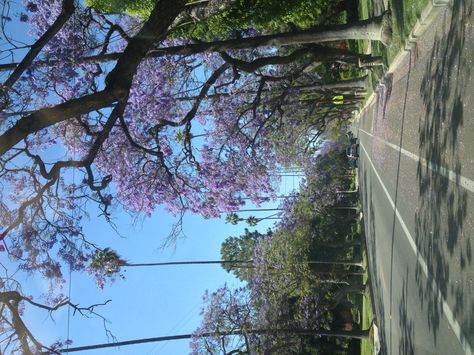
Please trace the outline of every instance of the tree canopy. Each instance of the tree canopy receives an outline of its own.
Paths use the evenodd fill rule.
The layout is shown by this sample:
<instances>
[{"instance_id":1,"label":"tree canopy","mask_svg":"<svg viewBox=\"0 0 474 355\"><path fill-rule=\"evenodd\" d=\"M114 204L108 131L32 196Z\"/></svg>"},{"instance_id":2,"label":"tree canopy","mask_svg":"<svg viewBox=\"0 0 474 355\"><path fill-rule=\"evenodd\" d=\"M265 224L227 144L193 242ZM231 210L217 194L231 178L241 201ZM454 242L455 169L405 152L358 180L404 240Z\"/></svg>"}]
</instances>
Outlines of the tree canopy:
<instances>
[{"instance_id":1,"label":"tree canopy","mask_svg":"<svg viewBox=\"0 0 474 355\"><path fill-rule=\"evenodd\" d=\"M236 260L245 261L243 260L253 261L254 249L259 240L272 235L272 231L270 229L264 234L257 231L250 231L245 228L245 233L238 237L233 236L227 237L221 246L221 254L222 260ZM238 278L243 281L249 281L249 278L252 273L252 268L241 268L237 263L236 265L230 264L224 264L223 267L226 271L231 272Z\"/></svg>"},{"instance_id":2,"label":"tree canopy","mask_svg":"<svg viewBox=\"0 0 474 355\"><path fill-rule=\"evenodd\" d=\"M327 14L338 2L322 0L317 1L307 0L298 1L286 0L228 0L223 2L228 4L223 11L216 15L198 22L192 20L180 27L173 36L185 36L203 40L210 40L224 37L228 38L236 36L241 31L246 31L254 29L258 31L271 32L287 30L292 26L302 28L307 28L318 23L324 10ZM143 1L127 0L89 0L85 3L100 12L114 14L127 14L147 19L157 1L151 0Z\"/></svg>"},{"instance_id":3,"label":"tree canopy","mask_svg":"<svg viewBox=\"0 0 474 355\"><path fill-rule=\"evenodd\" d=\"M319 135L324 129L327 116L311 121L305 118L318 108L317 100L298 100L304 87L322 82L318 73L311 69L315 63L340 60L359 64L370 58L316 43L349 37L383 39L384 21L383 17L351 25L317 28L265 35L254 32L240 38L210 42L194 42L189 38L170 38L173 29L190 20L200 22L229 10L215 1L192 3L164 0L153 3L151 12L143 20L127 16L108 16L74 4L72 0L46 2L31 0L26 3L24 20L29 24L35 42L21 62L5 66L9 71L1 95L2 114L0 144L2 181L4 185L0 215L2 222L0 237L7 245L9 255L18 261L23 269L41 272L46 278L61 279L61 259L75 270L83 270L96 249L82 233L81 220L86 204L97 203L105 218L109 219L111 209L120 206L134 213L151 214L160 203L177 216L189 210L208 218L238 209L248 198L258 204L262 195L272 196L278 183L277 175L272 173L282 164L290 164L274 147L284 143L275 137L283 130L303 139L307 133L297 128L305 122L312 122L312 134ZM53 151L62 153L61 158L54 157Z\"/></svg>"},{"instance_id":4,"label":"tree canopy","mask_svg":"<svg viewBox=\"0 0 474 355\"><path fill-rule=\"evenodd\" d=\"M189 211L210 219L236 210L248 201L258 204L274 196L279 182L277 171L283 166L291 166L298 159L311 161L328 122L347 119L347 114L359 98L347 89L329 88L319 70L321 63L341 62L360 67L380 64L380 59L335 47L334 42L350 39L368 39L389 42L390 34L387 15L350 24L316 26L324 1L206 1L164 0L144 2L119 1L107 3L113 8L101 8L106 2L94 2L95 10L72 0L26 0L17 20L28 25L33 44L22 46L13 38L9 38L8 56L1 62L2 84L0 91L0 215L2 247L17 267L26 272L40 274L51 282L53 291L64 282L63 267L67 266L74 271L85 271L101 247L90 242L82 230L82 221L93 207L109 222L114 209L121 208L134 214L151 215L159 205L178 217L178 226L170 237L179 234L183 214ZM332 187L321 193L319 201L334 199ZM342 94L347 105L334 105L334 94Z\"/></svg>"},{"instance_id":5,"label":"tree canopy","mask_svg":"<svg viewBox=\"0 0 474 355\"><path fill-rule=\"evenodd\" d=\"M213 292L205 293L201 325L195 332L190 345L194 354L211 352L217 354L244 353L298 354L305 353L347 353L350 341L346 340L333 340L322 337L368 337L368 330L360 330L352 315L353 305L348 297L349 293L362 294L366 288L361 279L353 275L362 265L356 258L356 248L361 242L349 226L355 223L355 216L349 217L333 211L344 198L339 194L353 179L347 176L347 162L342 159L343 153L341 142L332 143L326 142L308 166L304 166L308 173L298 192L284 199L281 205L282 218L272 231L264 235L256 231L247 230L239 237L229 237L222 244L222 258L251 260L252 265L250 269L239 270L238 265L223 265L226 270L231 269L246 285L237 289L231 289L226 285Z\"/></svg>"}]
</instances>

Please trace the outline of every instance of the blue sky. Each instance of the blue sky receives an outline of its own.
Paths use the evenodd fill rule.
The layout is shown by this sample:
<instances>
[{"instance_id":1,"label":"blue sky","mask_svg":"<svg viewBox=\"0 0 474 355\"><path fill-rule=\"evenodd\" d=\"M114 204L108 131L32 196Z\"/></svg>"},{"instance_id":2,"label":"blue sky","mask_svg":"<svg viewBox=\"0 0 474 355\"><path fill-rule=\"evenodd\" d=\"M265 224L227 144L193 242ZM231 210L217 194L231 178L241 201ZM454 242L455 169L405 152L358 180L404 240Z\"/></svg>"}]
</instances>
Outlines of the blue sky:
<instances>
[{"instance_id":1,"label":"blue sky","mask_svg":"<svg viewBox=\"0 0 474 355\"><path fill-rule=\"evenodd\" d=\"M103 302L108 299L113 300L105 306L97 308L97 311L111 322L107 327L116 336L118 341L131 339L190 333L199 325L199 313L202 303L202 295L206 289L215 290L226 282L231 286L239 287L239 281L227 273L219 265L200 265L198 266L177 266L146 268L131 268L127 270L125 280L118 279L115 283L99 290L89 275L73 273L71 279L71 301L84 306ZM184 231L187 237L178 241L175 248L159 249L173 221L173 217L159 209L152 217L135 222L126 213L115 213L114 218L121 236L117 235L101 217L96 217L96 211L89 211L92 217L85 225L86 234L90 240L104 247L109 246L130 262L216 260L220 259L220 244L229 235L242 235L245 226L244 222L236 226L225 224L224 218L217 220L206 220L196 215L186 215L184 222ZM29 307L25 313L27 323L42 342L47 344L67 337L68 313L66 309L54 313L52 319L47 313ZM90 319L70 314L70 337L76 346L108 342L101 318ZM155 343L95 351L101 354L185 354L189 353L188 340L163 343ZM38 295L46 291L47 282L36 277L30 277L24 281L24 293ZM285 177L282 182L282 193L288 193L299 184L296 177ZM258 227L263 233L271 224L262 222ZM254 213L257 217L268 215L269 212ZM65 285L64 291L67 295L69 285ZM252 213L241 213L242 218ZM267 208L273 204L267 204Z\"/></svg>"}]
</instances>

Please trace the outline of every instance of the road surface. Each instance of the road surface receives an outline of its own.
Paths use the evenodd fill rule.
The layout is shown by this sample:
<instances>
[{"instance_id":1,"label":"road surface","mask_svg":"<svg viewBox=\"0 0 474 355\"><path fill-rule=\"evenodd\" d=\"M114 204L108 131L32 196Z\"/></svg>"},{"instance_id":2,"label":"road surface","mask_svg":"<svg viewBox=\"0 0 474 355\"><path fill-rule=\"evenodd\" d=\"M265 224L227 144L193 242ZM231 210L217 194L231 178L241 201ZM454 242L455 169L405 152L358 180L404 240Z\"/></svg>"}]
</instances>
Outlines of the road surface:
<instances>
[{"instance_id":1,"label":"road surface","mask_svg":"<svg viewBox=\"0 0 474 355\"><path fill-rule=\"evenodd\" d=\"M474 83L472 76L474 61L474 18L472 0L455 0L453 6L442 13L427 32L419 40L416 48L378 90L376 100L362 113L355 129L360 140L359 182L366 230L371 281L374 294L375 312L382 339L382 351L387 354L472 354L474 347L474 121Z\"/></svg>"}]
</instances>

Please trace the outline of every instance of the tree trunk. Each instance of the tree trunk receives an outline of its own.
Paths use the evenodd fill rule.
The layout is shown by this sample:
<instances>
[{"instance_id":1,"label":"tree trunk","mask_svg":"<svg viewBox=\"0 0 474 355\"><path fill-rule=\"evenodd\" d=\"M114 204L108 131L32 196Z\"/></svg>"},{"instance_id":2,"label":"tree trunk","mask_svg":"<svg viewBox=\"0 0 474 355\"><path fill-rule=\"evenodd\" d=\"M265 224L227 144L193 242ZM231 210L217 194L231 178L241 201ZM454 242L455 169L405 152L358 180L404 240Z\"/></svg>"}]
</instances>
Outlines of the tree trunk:
<instances>
[{"instance_id":1,"label":"tree trunk","mask_svg":"<svg viewBox=\"0 0 474 355\"><path fill-rule=\"evenodd\" d=\"M336 291L333 297L332 302L330 309L333 309L338 306L345 296L351 293L363 294L365 293L366 285L364 284L359 284L357 285L351 284L343 286L340 290Z\"/></svg>"},{"instance_id":2,"label":"tree trunk","mask_svg":"<svg viewBox=\"0 0 474 355\"><path fill-rule=\"evenodd\" d=\"M306 92L307 91L316 90L339 89L348 89L352 90L357 89L366 89L367 85L367 75L349 80L344 80L317 85L303 85L298 87L302 91Z\"/></svg>"},{"instance_id":3,"label":"tree trunk","mask_svg":"<svg viewBox=\"0 0 474 355\"><path fill-rule=\"evenodd\" d=\"M235 336L249 334L259 335L270 334L290 334L312 336L319 336L345 338L366 339L369 337L370 329L357 331L357 330L348 331L338 330L321 330L299 329L250 329L246 331L215 332L203 333L198 337L212 337ZM67 349L62 349L58 350L59 353L66 352L74 352L106 348L117 347L140 344L165 341L176 340L190 339L196 335L190 334L181 334L183 335L165 336L161 337L145 338L133 340L109 343L98 344L78 347L71 347ZM42 354L50 354L50 352L45 352Z\"/></svg>"},{"instance_id":4,"label":"tree trunk","mask_svg":"<svg viewBox=\"0 0 474 355\"><path fill-rule=\"evenodd\" d=\"M116 65L105 79L106 89L101 92L72 100L54 107L42 109L21 119L10 129L0 136L0 157L14 146L29 135L62 121L102 108L109 106L117 100L123 100L128 94L136 69L145 56L184 55L190 55L205 52L219 52L268 46L278 47L283 46L335 41L346 39L354 39L387 40L383 34L387 32L390 22L387 14L378 17L349 24L317 27L309 30L231 40L199 43L151 50L164 36L168 28L184 6L184 0L180 1L171 5L169 1L161 1L157 3L149 18L137 35L130 40L124 52L86 58L82 60L96 62L100 60L117 60ZM334 56L338 49L319 47L323 55Z\"/></svg>"},{"instance_id":5,"label":"tree trunk","mask_svg":"<svg viewBox=\"0 0 474 355\"><path fill-rule=\"evenodd\" d=\"M43 129L73 117L112 105L117 99L108 91L105 90L100 92L67 101L67 102L48 108L44 108L34 112L18 120L13 126L0 136L0 157L25 138L30 134L35 133Z\"/></svg>"},{"instance_id":6,"label":"tree trunk","mask_svg":"<svg viewBox=\"0 0 474 355\"><path fill-rule=\"evenodd\" d=\"M243 209L231 212L231 213L246 212L253 212L270 211L281 211L284 209L278 208L263 208L259 209Z\"/></svg>"},{"instance_id":7,"label":"tree trunk","mask_svg":"<svg viewBox=\"0 0 474 355\"><path fill-rule=\"evenodd\" d=\"M347 241L349 242L335 243L329 243L331 242L323 243L316 243L315 245L319 247L328 248L337 248L341 249L346 248L357 246L360 246L362 243L362 241Z\"/></svg>"},{"instance_id":8,"label":"tree trunk","mask_svg":"<svg viewBox=\"0 0 474 355\"><path fill-rule=\"evenodd\" d=\"M334 210L352 210L356 211L360 209L359 208L358 206L336 206L331 208Z\"/></svg>"},{"instance_id":9,"label":"tree trunk","mask_svg":"<svg viewBox=\"0 0 474 355\"><path fill-rule=\"evenodd\" d=\"M208 265L217 264L222 265L237 264L237 268L255 268L252 260L209 260L205 261L182 261L170 262L148 263L132 263L124 262L119 265L125 267L143 267L166 266L189 265ZM362 266L361 262L351 260L347 261L337 261L329 260L323 261L311 260L306 262L294 263L300 265L334 265L357 266Z\"/></svg>"},{"instance_id":10,"label":"tree trunk","mask_svg":"<svg viewBox=\"0 0 474 355\"><path fill-rule=\"evenodd\" d=\"M150 53L151 56L176 55L191 55L206 52L219 52L231 50L238 50L263 47L278 47L292 45L310 44L326 42L331 42L350 39L357 40L377 40L388 44L390 40L385 32L390 27L389 14L384 15L352 23L340 25L320 26L307 30L251 37L247 38L226 40L210 42L204 42L186 45L164 48L158 48Z\"/></svg>"},{"instance_id":11,"label":"tree trunk","mask_svg":"<svg viewBox=\"0 0 474 355\"><path fill-rule=\"evenodd\" d=\"M71 100L53 107L41 109L17 121L14 126L0 136L0 157L4 154L27 136L47 127L77 116L110 106L114 103L127 97L137 67L150 50L164 37L168 28L184 7L184 0L162 0L157 3L150 16L138 33L129 42L123 53L119 55L116 65L106 78L106 87L103 91Z\"/></svg>"},{"instance_id":12,"label":"tree trunk","mask_svg":"<svg viewBox=\"0 0 474 355\"><path fill-rule=\"evenodd\" d=\"M366 273L363 271L347 271L343 270L333 271L313 271L311 272L317 275L324 275L345 276L362 276ZM329 283L341 283L346 284L348 283L344 280L325 279L321 279L320 282Z\"/></svg>"},{"instance_id":13,"label":"tree trunk","mask_svg":"<svg viewBox=\"0 0 474 355\"><path fill-rule=\"evenodd\" d=\"M210 42L203 42L185 45L161 48L150 51L148 55L152 57L160 57L170 55L192 55L207 52L221 52L231 50L238 50L256 48L269 46L276 47L291 45L312 44L317 43L338 41L350 39L359 40L378 40L387 45L391 42L391 22L389 13L385 13L384 15L361 21L341 25L319 26L312 29L301 31L294 31L283 33L238 39L225 40ZM108 54L94 55L77 60L81 63L94 63L118 60L123 53L110 53ZM17 63L0 65L0 71L11 70L15 68ZM54 65L54 62L41 62L37 64ZM338 49L331 47L332 51L327 51L324 53L335 53ZM326 47L317 47L318 51ZM367 64L363 59L361 64Z\"/></svg>"},{"instance_id":14,"label":"tree trunk","mask_svg":"<svg viewBox=\"0 0 474 355\"><path fill-rule=\"evenodd\" d=\"M339 261L330 260L326 261L309 261L308 264L311 265L335 265L354 266L361 267L363 266L361 261L352 260L344 261Z\"/></svg>"},{"instance_id":15,"label":"tree trunk","mask_svg":"<svg viewBox=\"0 0 474 355\"><path fill-rule=\"evenodd\" d=\"M321 83L302 85L296 85L289 88L292 90L297 90L304 93L313 92L319 92L328 90L339 89L343 89L349 91L361 90L365 90L367 85L367 76L363 76L358 78L327 83ZM239 92L230 94L231 93L224 93L210 94L205 98L210 99L224 97L228 97L237 95L248 94L255 94L258 92L255 90L248 90ZM176 99L179 101L192 101L196 100L199 96L190 96L188 97L182 97ZM277 89L273 89L272 92L277 93L280 91ZM270 90L264 89L260 92L267 92Z\"/></svg>"}]
</instances>

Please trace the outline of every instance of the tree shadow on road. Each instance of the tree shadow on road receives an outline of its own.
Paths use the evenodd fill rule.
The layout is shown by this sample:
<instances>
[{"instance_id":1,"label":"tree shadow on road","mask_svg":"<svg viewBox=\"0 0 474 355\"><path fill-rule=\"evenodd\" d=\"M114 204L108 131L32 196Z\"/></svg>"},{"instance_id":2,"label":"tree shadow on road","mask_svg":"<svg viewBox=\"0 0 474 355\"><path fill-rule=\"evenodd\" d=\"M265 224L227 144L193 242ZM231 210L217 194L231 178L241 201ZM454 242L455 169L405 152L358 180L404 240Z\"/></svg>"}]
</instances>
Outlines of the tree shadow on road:
<instances>
[{"instance_id":1,"label":"tree shadow on road","mask_svg":"<svg viewBox=\"0 0 474 355\"><path fill-rule=\"evenodd\" d=\"M409 275L407 267L406 277L404 278L401 293L401 298L399 306L399 325L401 337L400 336L399 350L399 354L408 355L415 355L414 347L415 331L414 326L414 322L411 318L408 313L408 281Z\"/></svg>"},{"instance_id":2,"label":"tree shadow on road","mask_svg":"<svg viewBox=\"0 0 474 355\"><path fill-rule=\"evenodd\" d=\"M419 162L417 172L419 187L419 207L415 216L416 244L427 264L430 277L426 278L419 264L416 271L418 290L423 307L428 316L429 324L435 335L435 340L443 310L438 293L433 290L433 278L443 299L454 300L454 317L460 324L463 334L469 337L469 342L474 345L474 328L473 311L474 303L463 279L463 273L472 263L471 239L464 234L468 208L468 193L461 185L462 165L458 147L458 138L464 123L463 103L471 71L469 60L470 56L465 51L465 42L469 35L465 30L472 12L472 0L466 1L454 1L451 19L445 19L445 30L442 35L436 37L427 65L420 92L424 105L424 113L420 122L419 156L425 160ZM449 181L447 169L451 170L456 178L456 182Z\"/></svg>"}]
</instances>

